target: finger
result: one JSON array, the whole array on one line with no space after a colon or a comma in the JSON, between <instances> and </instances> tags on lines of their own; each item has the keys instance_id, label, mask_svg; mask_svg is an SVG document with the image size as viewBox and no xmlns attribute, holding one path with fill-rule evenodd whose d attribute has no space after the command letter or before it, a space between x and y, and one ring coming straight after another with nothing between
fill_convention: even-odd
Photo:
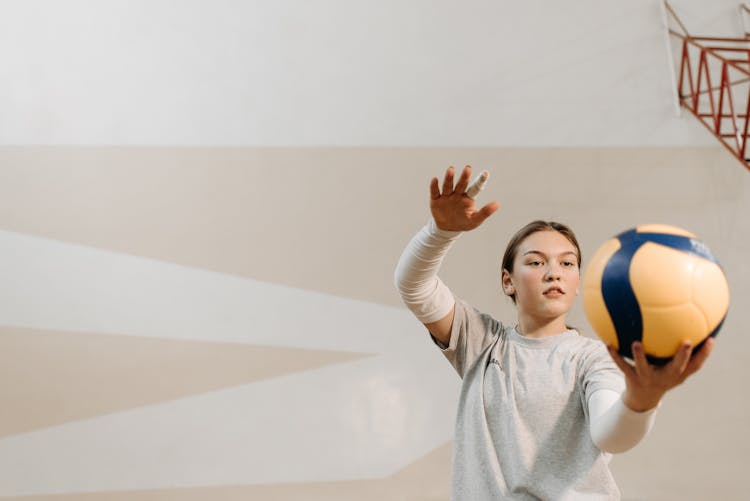
<instances>
[{"instance_id":1,"label":"finger","mask_svg":"<svg viewBox=\"0 0 750 501\"><path fill-rule=\"evenodd\" d=\"M452 194L454 190L453 185L454 170L452 166L447 169L444 179L442 189L442 195L447 196Z\"/></svg>"},{"instance_id":2,"label":"finger","mask_svg":"<svg viewBox=\"0 0 750 501\"><path fill-rule=\"evenodd\" d=\"M607 345L607 349L611 357L615 363L620 369L627 379L633 379L637 377L634 369L617 351L612 345Z\"/></svg>"},{"instance_id":3,"label":"finger","mask_svg":"<svg viewBox=\"0 0 750 501\"><path fill-rule=\"evenodd\" d=\"M689 362L692 349L692 345L689 341L685 341L680 347L668 365L669 369L676 375L682 375L685 371Z\"/></svg>"},{"instance_id":4,"label":"finger","mask_svg":"<svg viewBox=\"0 0 750 501\"><path fill-rule=\"evenodd\" d=\"M495 212L499 209L500 205L497 201L494 201L489 203L484 206L478 211L471 215L471 219L477 226L481 224L489 217Z\"/></svg>"},{"instance_id":5,"label":"finger","mask_svg":"<svg viewBox=\"0 0 750 501\"><path fill-rule=\"evenodd\" d=\"M485 170L470 184L466 190L466 195L473 199L483 190L489 177L489 173Z\"/></svg>"},{"instance_id":6,"label":"finger","mask_svg":"<svg viewBox=\"0 0 750 501\"><path fill-rule=\"evenodd\" d=\"M713 349L715 341L714 338L709 338L698 351L694 353L689 362L685 371L685 375L686 377L698 371L703 365Z\"/></svg>"},{"instance_id":7,"label":"finger","mask_svg":"<svg viewBox=\"0 0 750 501\"><path fill-rule=\"evenodd\" d=\"M458 194L464 194L468 185L470 179L471 173L471 167L467 165L463 170L456 185L455 190Z\"/></svg>"},{"instance_id":8,"label":"finger","mask_svg":"<svg viewBox=\"0 0 750 501\"><path fill-rule=\"evenodd\" d=\"M439 182L437 178L435 177L431 179L430 187L430 191L431 199L435 200L439 198L440 198Z\"/></svg>"},{"instance_id":9,"label":"finger","mask_svg":"<svg viewBox=\"0 0 750 501\"><path fill-rule=\"evenodd\" d=\"M646 376L650 373L651 369L645 354L645 351L641 342L635 341L631 346L632 351L633 355L633 360L635 364L635 369L636 373L640 376Z\"/></svg>"}]
</instances>

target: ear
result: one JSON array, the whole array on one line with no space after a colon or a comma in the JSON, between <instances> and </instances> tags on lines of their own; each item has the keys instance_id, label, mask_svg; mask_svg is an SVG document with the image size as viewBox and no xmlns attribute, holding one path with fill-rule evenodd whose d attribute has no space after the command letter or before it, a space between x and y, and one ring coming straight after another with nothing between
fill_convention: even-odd
<instances>
[{"instance_id":1,"label":"ear","mask_svg":"<svg viewBox=\"0 0 750 501\"><path fill-rule=\"evenodd\" d=\"M513 284L511 274L506 269L502 269L501 280L504 293L509 296L515 293L515 288Z\"/></svg>"}]
</instances>

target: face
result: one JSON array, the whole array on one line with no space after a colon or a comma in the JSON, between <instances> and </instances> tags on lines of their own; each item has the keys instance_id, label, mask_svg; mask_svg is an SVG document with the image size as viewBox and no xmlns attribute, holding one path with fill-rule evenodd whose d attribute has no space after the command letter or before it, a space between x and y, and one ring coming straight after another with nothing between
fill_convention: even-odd
<instances>
[{"instance_id":1,"label":"face","mask_svg":"<svg viewBox=\"0 0 750 501\"><path fill-rule=\"evenodd\" d=\"M556 231L538 231L525 238L519 245L513 264L513 273L503 270L503 290L508 295L515 294L516 304L521 314L547 320L564 317L572 307L580 285L580 273L576 248L564 235Z\"/></svg>"}]
</instances>

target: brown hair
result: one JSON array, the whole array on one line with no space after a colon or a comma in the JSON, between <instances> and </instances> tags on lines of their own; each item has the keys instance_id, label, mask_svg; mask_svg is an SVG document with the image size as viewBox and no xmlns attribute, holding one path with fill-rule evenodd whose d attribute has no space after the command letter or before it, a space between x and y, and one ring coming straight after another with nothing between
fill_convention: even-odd
<instances>
[{"instance_id":1,"label":"brown hair","mask_svg":"<svg viewBox=\"0 0 750 501\"><path fill-rule=\"evenodd\" d=\"M576 237L572 229L566 225L557 222L551 221L536 220L528 224L516 232L516 233L510 240L506 248L502 261L502 269L512 273L513 271L513 265L517 252L519 246L523 240L532 234L541 231L557 231L567 238L573 245L576 248L577 254L578 267L580 268L582 259L580 247ZM515 304L515 294L509 295Z\"/></svg>"}]
</instances>

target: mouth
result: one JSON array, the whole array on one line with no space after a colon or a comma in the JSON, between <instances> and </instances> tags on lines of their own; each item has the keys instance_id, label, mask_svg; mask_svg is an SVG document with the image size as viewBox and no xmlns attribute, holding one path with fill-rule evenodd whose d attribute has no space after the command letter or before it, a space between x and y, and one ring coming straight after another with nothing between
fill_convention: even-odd
<instances>
[{"instance_id":1,"label":"mouth","mask_svg":"<svg viewBox=\"0 0 750 501\"><path fill-rule=\"evenodd\" d=\"M547 289L543 292L543 295L550 297L558 297L564 295L565 293L563 289L559 287L554 286Z\"/></svg>"}]
</instances>

